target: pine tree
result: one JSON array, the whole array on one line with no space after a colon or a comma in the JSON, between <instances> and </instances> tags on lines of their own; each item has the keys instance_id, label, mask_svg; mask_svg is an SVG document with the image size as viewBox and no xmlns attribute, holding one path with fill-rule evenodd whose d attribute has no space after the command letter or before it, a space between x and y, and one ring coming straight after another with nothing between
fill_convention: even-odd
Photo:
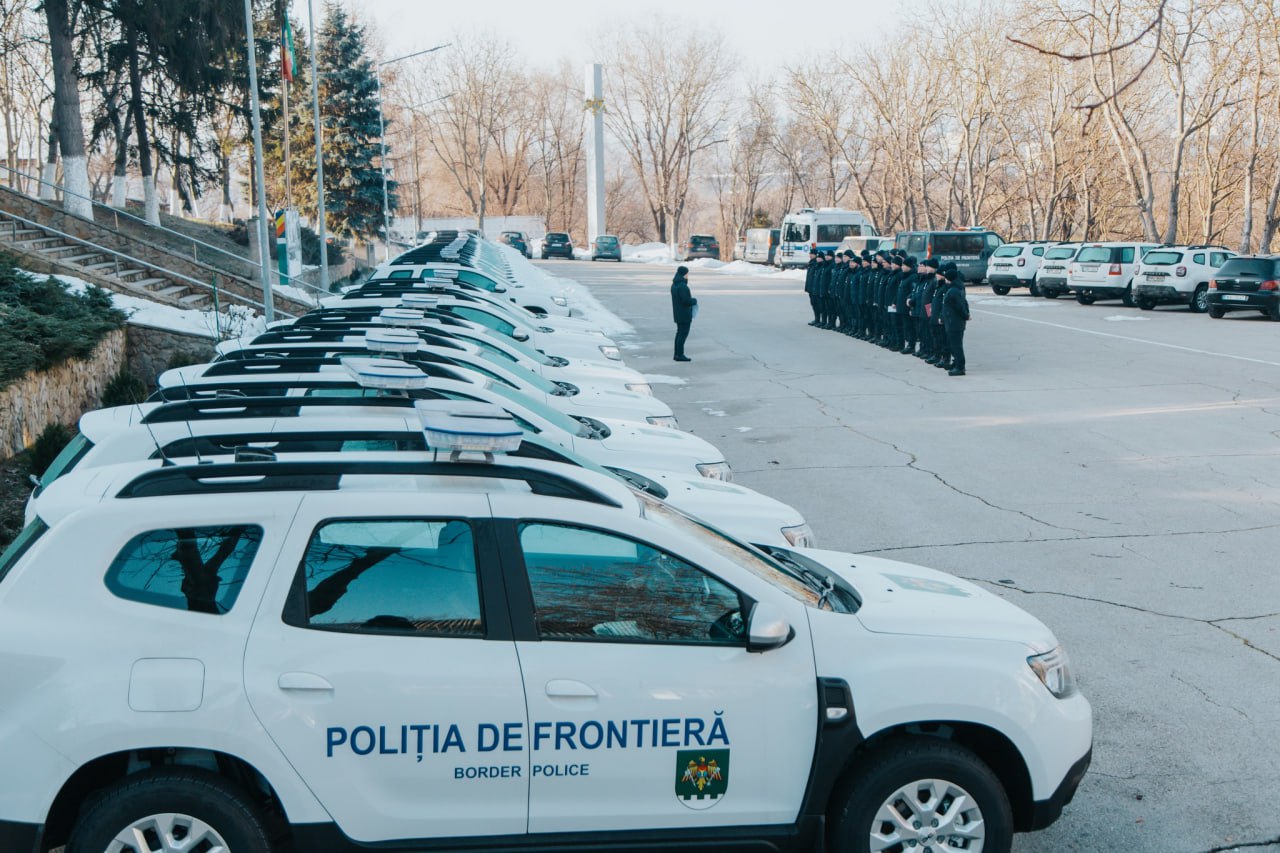
<instances>
[{"instance_id":1,"label":"pine tree","mask_svg":"<svg viewBox=\"0 0 1280 853\"><path fill-rule=\"evenodd\" d=\"M368 238L380 235L383 229L383 197L377 81L372 60L368 57L365 30L349 18L344 8L331 0L326 6L325 20L317 36L317 57L325 165L326 212L330 232L338 236ZM388 180L389 203L392 210L396 208L395 183ZM305 168L314 183L314 160ZM295 198L301 188L295 176ZM310 201L314 210L313 192Z\"/></svg>"}]
</instances>

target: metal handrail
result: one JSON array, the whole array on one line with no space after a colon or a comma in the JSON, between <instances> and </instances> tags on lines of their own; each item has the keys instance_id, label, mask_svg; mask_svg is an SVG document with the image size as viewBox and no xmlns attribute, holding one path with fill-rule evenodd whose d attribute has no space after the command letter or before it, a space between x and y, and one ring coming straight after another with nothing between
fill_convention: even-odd
<instances>
[{"instance_id":1,"label":"metal handrail","mask_svg":"<svg viewBox=\"0 0 1280 853\"><path fill-rule=\"evenodd\" d=\"M216 296L220 292L218 288L209 284L157 265L58 230L48 225L33 221L8 211L0 211L0 217L8 218L89 248L96 252L113 256L115 263L115 274L119 274L121 261L161 273L164 277L180 281L211 292ZM222 293L240 302L261 310L265 309L264 303L223 289ZM297 316L286 312L277 312L289 317Z\"/></svg>"},{"instance_id":2,"label":"metal handrail","mask_svg":"<svg viewBox=\"0 0 1280 853\"><path fill-rule=\"evenodd\" d=\"M48 182L38 177L27 174L0 163L0 170L34 181L41 185L53 187L64 194L87 201L96 208L101 208L111 213L115 219L115 229L119 231L119 217L123 216L153 229L157 229L189 242L243 263L255 270L260 270L261 264L248 258L167 227L150 223L146 219L66 189L62 185ZM326 291L301 279L273 270L271 274L277 275L287 280L288 285L313 291L323 296L331 295ZM199 261L198 255L193 247L192 260Z\"/></svg>"}]
</instances>

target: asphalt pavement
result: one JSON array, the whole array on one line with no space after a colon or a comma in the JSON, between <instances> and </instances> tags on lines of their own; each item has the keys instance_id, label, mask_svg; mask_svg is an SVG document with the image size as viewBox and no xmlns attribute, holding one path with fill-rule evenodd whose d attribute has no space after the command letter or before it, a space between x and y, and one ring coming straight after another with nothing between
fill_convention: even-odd
<instances>
[{"instance_id":1,"label":"asphalt pavement","mask_svg":"<svg viewBox=\"0 0 1280 853\"><path fill-rule=\"evenodd\" d=\"M1280 325L1252 315L1216 320L1172 307L1145 312L1104 301L1089 307L970 287L971 320L966 337L968 376L955 378L916 359L806 325L811 316L799 281L692 271L689 284L701 307L686 348L692 363L673 363L669 285L674 267L542 261L550 272L587 284L605 305L635 327L636 335L621 339L628 365L659 378L654 391L676 411L682 426L721 447L742 483L798 507L812 524L820 547L875 554L940 569L980 583L1042 619L1064 643L1095 714L1094 766L1061 820L1047 831L1018 837L1015 851L1167 851L1182 853L1280 848L1280 362Z\"/></svg>"}]
</instances>

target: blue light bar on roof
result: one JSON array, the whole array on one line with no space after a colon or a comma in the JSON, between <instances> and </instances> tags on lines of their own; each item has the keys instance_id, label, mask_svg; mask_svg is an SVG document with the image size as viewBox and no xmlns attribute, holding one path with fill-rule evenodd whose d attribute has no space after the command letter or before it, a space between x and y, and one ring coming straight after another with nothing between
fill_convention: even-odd
<instances>
[{"instance_id":1,"label":"blue light bar on roof","mask_svg":"<svg viewBox=\"0 0 1280 853\"><path fill-rule=\"evenodd\" d=\"M426 388L430 378L417 366L401 361L390 359L359 357L341 358L342 365L362 388L404 390Z\"/></svg>"},{"instance_id":2,"label":"blue light bar on roof","mask_svg":"<svg viewBox=\"0 0 1280 853\"><path fill-rule=\"evenodd\" d=\"M444 400L422 400L415 403L415 409L421 422L428 448L433 450L459 452L505 453L517 450L524 434L511 415L496 405L481 402Z\"/></svg>"},{"instance_id":3,"label":"blue light bar on roof","mask_svg":"<svg viewBox=\"0 0 1280 853\"><path fill-rule=\"evenodd\" d=\"M394 354L408 353L418 350L421 344L421 340L415 332L401 328L388 328L386 329L369 329L364 336L364 342L365 348L372 352Z\"/></svg>"},{"instance_id":4,"label":"blue light bar on roof","mask_svg":"<svg viewBox=\"0 0 1280 853\"><path fill-rule=\"evenodd\" d=\"M392 326L411 327L424 325L425 315L421 310L402 308L385 308L378 315L379 322Z\"/></svg>"}]
</instances>

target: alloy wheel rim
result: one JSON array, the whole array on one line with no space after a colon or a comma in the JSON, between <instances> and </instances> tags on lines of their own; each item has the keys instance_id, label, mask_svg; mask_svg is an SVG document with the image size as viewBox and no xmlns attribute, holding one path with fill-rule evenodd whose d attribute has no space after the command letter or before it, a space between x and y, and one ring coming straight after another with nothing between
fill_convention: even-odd
<instances>
[{"instance_id":1,"label":"alloy wheel rim","mask_svg":"<svg viewBox=\"0 0 1280 853\"><path fill-rule=\"evenodd\" d=\"M951 853L955 851L978 853L984 849L986 834L985 819L974 797L959 785L943 779L920 779L901 786L884 800L874 815L869 835L871 853Z\"/></svg>"},{"instance_id":2,"label":"alloy wheel rim","mask_svg":"<svg viewBox=\"0 0 1280 853\"><path fill-rule=\"evenodd\" d=\"M178 813L159 813L140 818L121 830L108 844L105 853L227 853L228 846L222 836L211 826L195 817Z\"/></svg>"}]
</instances>

